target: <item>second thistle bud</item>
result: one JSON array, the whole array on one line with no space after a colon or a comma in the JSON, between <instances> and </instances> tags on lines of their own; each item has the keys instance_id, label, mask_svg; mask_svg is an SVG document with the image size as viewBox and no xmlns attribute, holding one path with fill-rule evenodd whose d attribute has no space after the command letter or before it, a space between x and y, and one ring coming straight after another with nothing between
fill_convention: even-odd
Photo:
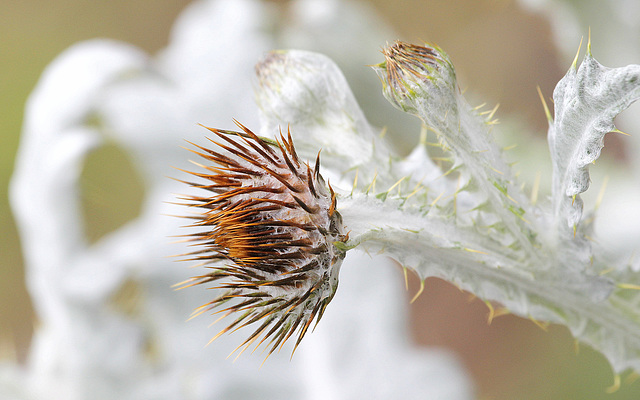
<instances>
[{"instance_id":1,"label":"second thistle bud","mask_svg":"<svg viewBox=\"0 0 640 400\"><path fill-rule=\"evenodd\" d=\"M420 46L397 41L391 46L385 48L381 51L385 57L384 62L374 66L375 71L381 79L383 84L383 94L393 105L404 111L418 116L426 120L425 122L437 128L445 122L457 120L458 111L457 100L457 87L455 70L446 53L436 46L432 47Z\"/></svg>"},{"instance_id":2,"label":"second thistle bud","mask_svg":"<svg viewBox=\"0 0 640 400\"><path fill-rule=\"evenodd\" d=\"M214 165L201 165L207 172L191 174L203 179L205 183L189 183L195 187L206 190L209 195L188 197L188 205L200 210L191 226L201 229L190 236L200 247L188 255L189 259L204 263L211 271L183 282L182 287L215 282L221 294L194 312L199 314L211 311L224 317L234 315L235 319L215 337L255 323L258 327L238 348L247 348L257 341L256 348L268 339L269 355L297 332L297 347L313 321L318 322L335 293L338 283L338 273L345 253L335 243L346 241L341 218L336 209L336 195L319 173L319 155L313 168L298 158L290 135L271 141L259 137L239 123L242 133L208 128L217 138L210 140L223 150L216 151L200 146L195 153Z\"/></svg>"}]
</instances>

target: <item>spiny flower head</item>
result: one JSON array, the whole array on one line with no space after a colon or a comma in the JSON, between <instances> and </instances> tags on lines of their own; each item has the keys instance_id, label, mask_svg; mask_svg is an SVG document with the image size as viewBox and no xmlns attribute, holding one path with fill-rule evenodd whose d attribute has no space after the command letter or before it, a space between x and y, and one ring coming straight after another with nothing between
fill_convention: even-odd
<instances>
[{"instance_id":1,"label":"spiny flower head","mask_svg":"<svg viewBox=\"0 0 640 400\"><path fill-rule=\"evenodd\" d=\"M210 140L221 150L214 150L195 145L199 150L190 150L212 164L199 166L205 169L204 173L188 172L203 179L204 183L186 182L209 193L205 196L186 197L187 205L199 209L191 226L201 229L189 236L199 249L188 254L188 259L198 261L211 270L206 274L194 277L178 285L184 287L216 282L215 288L222 290L219 295L194 311L194 316L211 311L224 317L235 315L235 319L212 339L254 323L258 327L236 350L244 347L240 354L259 339L255 349L268 339L269 354L285 343L294 333L299 332L295 350L315 318L317 324L337 290L339 269L345 254L339 242L346 241L340 214L336 211L336 196L330 185L326 185L319 171L319 153L313 168L298 158L290 134L273 141L259 137L247 128L236 122L243 132L237 132L208 128L216 137Z\"/></svg>"},{"instance_id":2,"label":"spiny flower head","mask_svg":"<svg viewBox=\"0 0 640 400\"><path fill-rule=\"evenodd\" d=\"M457 113L457 105L456 92L457 84L455 70L447 54L436 46L422 46L396 41L393 45L382 49L385 61L373 67L383 83L383 94L393 105L406 112L420 116L425 116L424 109L438 105L443 109L431 114L440 115L450 115L454 120Z\"/></svg>"}]
</instances>

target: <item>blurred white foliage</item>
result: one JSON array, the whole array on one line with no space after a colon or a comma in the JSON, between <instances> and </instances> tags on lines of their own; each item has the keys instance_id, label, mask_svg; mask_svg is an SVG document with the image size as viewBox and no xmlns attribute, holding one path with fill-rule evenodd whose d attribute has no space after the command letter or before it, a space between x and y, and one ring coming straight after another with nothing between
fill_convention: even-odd
<instances>
[{"instance_id":1,"label":"blurred white foliage","mask_svg":"<svg viewBox=\"0 0 640 400\"><path fill-rule=\"evenodd\" d=\"M415 348L409 342L402 274L386 260L350 254L343 264L340 289L315 332L307 337L291 362L287 353L273 356L258 370L262 357L246 355L234 363L224 359L237 344L236 336L223 337L204 347L216 330L207 328L212 318L201 317L185 322L191 311L214 295L206 290L171 291L171 285L192 275L185 265L177 264L166 256L184 252L181 244L168 244L170 236L180 232L181 220L165 216L182 212L169 202L186 187L167 178L177 173L171 167L186 167L187 152L180 148L184 139L203 143L203 129L196 126L197 122L218 127L236 117L250 127L258 125L252 91L253 66L265 51L290 45L317 46L359 73L389 36L369 10L353 2L301 0L285 11L254 0L195 1L177 20L168 48L153 58L126 44L100 40L81 43L64 52L47 68L28 103L17 164L11 187L11 201L20 231L27 265L26 279L39 320L26 366L0 365L0 395L17 399L286 399L418 398L441 399L471 399L472 387L454 359L446 353ZM88 245L81 216L78 179L88 153L107 139L125 148L145 183L146 197L139 217L92 245ZM129 291L134 312L125 312L116 300L122 291ZM367 90L378 92L377 86L367 85L361 95L368 97ZM370 22L345 25L344 21L362 21L365 14ZM361 39L344 42L345 37ZM278 13L289 13L284 20Z\"/></svg>"}]
</instances>

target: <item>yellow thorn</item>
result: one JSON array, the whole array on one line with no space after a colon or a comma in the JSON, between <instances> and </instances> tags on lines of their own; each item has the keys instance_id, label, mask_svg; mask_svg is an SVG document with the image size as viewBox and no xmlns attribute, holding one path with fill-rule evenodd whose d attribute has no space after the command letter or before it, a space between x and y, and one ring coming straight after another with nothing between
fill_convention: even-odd
<instances>
[{"instance_id":1,"label":"yellow thorn","mask_svg":"<svg viewBox=\"0 0 640 400\"><path fill-rule=\"evenodd\" d=\"M613 267L606 269L600 272L599 275L602 276L603 276L615 270L615 268Z\"/></svg>"},{"instance_id":2,"label":"yellow thorn","mask_svg":"<svg viewBox=\"0 0 640 400\"><path fill-rule=\"evenodd\" d=\"M605 191L609 180L609 177L610 176L606 175L603 180L602 185L595 203L594 210L597 210L601 204L602 200L603 200L604 194Z\"/></svg>"},{"instance_id":3,"label":"yellow thorn","mask_svg":"<svg viewBox=\"0 0 640 400\"><path fill-rule=\"evenodd\" d=\"M457 181L457 184L456 189L453 195L453 209L454 215L457 214L457 196L460 186L462 177L460 174L459 177Z\"/></svg>"},{"instance_id":4,"label":"yellow thorn","mask_svg":"<svg viewBox=\"0 0 640 400\"><path fill-rule=\"evenodd\" d=\"M512 144L514 145L510 145L505 147L504 146L502 150L504 151L508 151L513 149L517 147L519 145L515 144Z\"/></svg>"},{"instance_id":5,"label":"yellow thorn","mask_svg":"<svg viewBox=\"0 0 640 400\"><path fill-rule=\"evenodd\" d=\"M370 190L374 190L372 191L375 192L375 182L377 178L377 171L376 171L372 180L372 181L368 187L365 193L368 194Z\"/></svg>"},{"instance_id":6,"label":"yellow thorn","mask_svg":"<svg viewBox=\"0 0 640 400\"><path fill-rule=\"evenodd\" d=\"M531 195L531 202L534 206L537 203L538 197L541 178L541 172L537 170L533 185Z\"/></svg>"},{"instance_id":7,"label":"yellow thorn","mask_svg":"<svg viewBox=\"0 0 640 400\"><path fill-rule=\"evenodd\" d=\"M431 159L435 161L451 161L453 160L449 157L432 157Z\"/></svg>"},{"instance_id":8,"label":"yellow thorn","mask_svg":"<svg viewBox=\"0 0 640 400\"><path fill-rule=\"evenodd\" d=\"M625 132L621 131L617 128L616 128L610 132L617 133L627 136L631 136L631 135Z\"/></svg>"},{"instance_id":9,"label":"yellow thorn","mask_svg":"<svg viewBox=\"0 0 640 400\"><path fill-rule=\"evenodd\" d=\"M578 59L582 44L583 40L583 37L582 37L580 42L578 50L574 59L571 68L576 70L577 64Z\"/></svg>"},{"instance_id":10,"label":"yellow thorn","mask_svg":"<svg viewBox=\"0 0 640 400\"><path fill-rule=\"evenodd\" d=\"M488 255L489 254L483 251L476 250L464 247L463 250L467 251L468 252L481 254L486 255Z\"/></svg>"},{"instance_id":11,"label":"yellow thorn","mask_svg":"<svg viewBox=\"0 0 640 400\"><path fill-rule=\"evenodd\" d=\"M379 135L379 136L381 139L385 137L387 133L388 129L387 126L384 126L381 131Z\"/></svg>"},{"instance_id":12,"label":"yellow thorn","mask_svg":"<svg viewBox=\"0 0 640 400\"><path fill-rule=\"evenodd\" d=\"M574 340L574 350L576 355L578 355L580 350L580 344L578 340L576 340L578 339Z\"/></svg>"},{"instance_id":13,"label":"yellow thorn","mask_svg":"<svg viewBox=\"0 0 640 400\"><path fill-rule=\"evenodd\" d=\"M537 86L537 90L545 112L546 117L549 123L551 123L553 122L553 118L549 110L548 106L546 102L539 86Z\"/></svg>"},{"instance_id":14,"label":"yellow thorn","mask_svg":"<svg viewBox=\"0 0 640 400\"><path fill-rule=\"evenodd\" d=\"M352 195L353 193L357 187L358 175L359 169L356 169L355 173L354 182L353 180L353 185L351 193Z\"/></svg>"},{"instance_id":15,"label":"yellow thorn","mask_svg":"<svg viewBox=\"0 0 640 400\"><path fill-rule=\"evenodd\" d=\"M421 181L417 183L413 191L407 196L405 200L407 200L418 192L424 187L421 185L422 181Z\"/></svg>"},{"instance_id":16,"label":"yellow thorn","mask_svg":"<svg viewBox=\"0 0 640 400\"><path fill-rule=\"evenodd\" d=\"M634 383L639 377L640 379L640 373L633 371L635 372L631 372L625 379L625 384L630 385Z\"/></svg>"},{"instance_id":17,"label":"yellow thorn","mask_svg":"<svg viewBox=\"0 0 640 400\"><path fill-rule=\"evenodd\" d=\"M544 323L535 319L533 316L529 315L529 319L536 325L543 330L543 331L548 332L548 323Z\"/></svg>"},{"instance_id":18,"label":"yellow thorn","mask_svg":"<svg viewBox=\"0 0 640 400\"><path fill-rule=\"evenodd\" d=\"M592 55L591 50L591 29L589 25L588 34L588 39L587 50L587 54L591 56Z\"/></svg>"},{"instance_id":19,"label":"yellow thorn","mask_svg":"<svg viewBox=\"0 0 640 400\"><path fill-rule=\"evenodd\" d=\"M636 284L624 283L618 283L616 286L620 289L639 290L640 290L640 285Z\"/></svg>"},{"instance_id":20,"label":"yellow thorn","mask_svg":"<svg viewBox=\"0 0 640 400\"><path fill-rule=\"evenodd\" d=\"M403 177L400 179L387 190L388 194L390 192L403 181L406 177Z\"/></svg>"},{"instance_id":21,"label":"yellow thorn","mask_svg":"<svg viewBox=\"0 0 640 400\"><path fill-rule=\"evenodd\" d=\"M491 120L492 119L494 115L497 111L500 105L498 102L495 107L491 110L489 115L487 116L487 120Z\"/></svg>"},{"instance_id":22,"label":"yellow thorn","mask_svg":"<svg viewBox=\"0 0 640 400\"><path fill-rule=\"evenodd\" d=\"M444 194L444 191L440 193L441 194L437 196L436 199L434 199L430 205L430 207L433 207L440 199Z\"/></svg>"},{"instance_id":23,"label":"yellow thorn","mask_svg":"<svg viewBox=\"0 0 640 400\"><path fill-rule=\"evenodd\" d=\"M510 314L509 310L503 307L499 307L495 312L493 320L501 316L508 315Z\"/></svg>"},{"instance_id":24,"label":"yellow thorn","mask_svg":"<svg viewBox=\"0 0 640 400\"><path fill-rule=\"evenodd\" d=\"M416 294L412 299L410 302L410 304L413 304L416 300L422 293L424 291L425 281L423 280L421 280L421 285L419 290Z\"/></svg>"},{"instance_id":25,"label":"yellow thorn","mask_svg":"<svg viewBox=\"0 0 640 400\"><path fill-rule=\"evenodd\" d=\"M405 288L408 292L408 277L407 268L404 266L402 266L403 270L405 284Z\"/></svg>"},{"instance_id":26,"label":"yellow thorn","mask_svg":"<svg viewBox=\"0 0 640 400\"><path fill-rule=\"evenodd\" d=\"M621 385L621 379L619 374L615 374L614 377L614 381L612 385L609 387L605 389L606 393L611 394L616 392L620 389Z\"/></svg>"},{"instance_id":27,"label":"yellow thorn","mask_svg":"<svg viewBox=\"0 0 640 400\"><path fill-rule=\"evenodd\" d=\"M521 215L517 215L517 217L523 221L524 223L529 224L530 224L530 221L529 221Z\"/></svg>"},{"instance_id":28,"label":"yellow thorn","mask_svg":"<svg viewBox=\"0 0 640 400\"><path fill-rule=\"evenodd\" d=\"M443 174L438 177L437 179L439 179L447 176L455 170L456 169L451 168Z\"/></svg>"},{"instance_id":29,"label":"yellow thorn","mask_svg":"<svg viewBox=\"0 0 640 400\"><path fill-rule=\"evenodd\" d=\"M486 300L485 299L485 303L489 310L488 318L487 319L488 325L492 325L491 324L495 316L495 310L493 306L490 301Z\"/></svg>"},{"instance_id":30,"label":"yellow thorn","mask_svg":"<svg viewBox=\"0 0 640 400\"><path fill-rule=\"evenodd\" d=\"M502 171L498 170L491 166L489 166L491 170L492 169L495 172L501 175L505 175L504 174Z\"/></svg>"}]
</instances>

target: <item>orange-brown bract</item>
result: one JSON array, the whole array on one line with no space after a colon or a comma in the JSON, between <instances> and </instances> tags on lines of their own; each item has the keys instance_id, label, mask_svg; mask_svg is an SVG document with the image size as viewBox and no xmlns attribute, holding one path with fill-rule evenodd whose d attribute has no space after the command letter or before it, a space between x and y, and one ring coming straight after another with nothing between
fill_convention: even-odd
<instances>
[{"instance_id":1,"label":"orange-brown bract","mask_svg":"<svg viewBox=\"0 0 640 400\"><path fill-rule=\"evenodd\" d=\"M404 75L408 74L412 74L419 79L426 79L426 74L422 73L426 66L430 66L433 68L437 68L440 58L437 52L432 48L415 45L397 41L391 46L383 49L382 52L385 57L387 76L387 81L400 88L404 88L401 83L404 79Z\"/></svg>"},{"instance_id":2,"label":"orange-brown bract","mask_svg":"<svg viewBox=\"0 0 640 400\"><path fill-rule=\"evenodd\" d=\"M188 260L198 261L211 270L177 285L182 288L214 282L220 294L211 301L195 310L194 316L211 311L224 317L234 314L236 318L213 338L255 323L258 327L236 350L244 347L240 354L257 340L256 349L268 339L269 355L298 331L294 352L315 318L317 324L337 289L339 269L345 253L334 243L346 241L340 214L336 211L336 195L330 186L326 185L319 171L319 153L313 168L298 158L290 134L271 142L259 137L236 121L242 132L237 132L208 128L216 137L210 141L216 145L217 151L195 145L199 150L190 150L212 164L200 165L206 172L190 174L203 179L203 183L185 182L195 187L206 190L208 195L185 197L186 204L200 211L191 217L195 221L189 226L200 228L188 237L198 249L186 255Z\"/></svg>"},{"instance_id":3,"label":"orange-brown bract","mask_svg":"<svg viewBox=\"0 0 640 400\"><path fill-rule=\"evenodd\" d=\"M381 50L386 60L374 68L383 82L383 92L389 101L400 109L415 115L422 102L436 103L446 100L445 106L452 111L456 108L455 98L450 96L456 88L455 70L445 53L436 46L431 47L414 45L397 41L393 45Z\"/></svg>"}]
</instances>

